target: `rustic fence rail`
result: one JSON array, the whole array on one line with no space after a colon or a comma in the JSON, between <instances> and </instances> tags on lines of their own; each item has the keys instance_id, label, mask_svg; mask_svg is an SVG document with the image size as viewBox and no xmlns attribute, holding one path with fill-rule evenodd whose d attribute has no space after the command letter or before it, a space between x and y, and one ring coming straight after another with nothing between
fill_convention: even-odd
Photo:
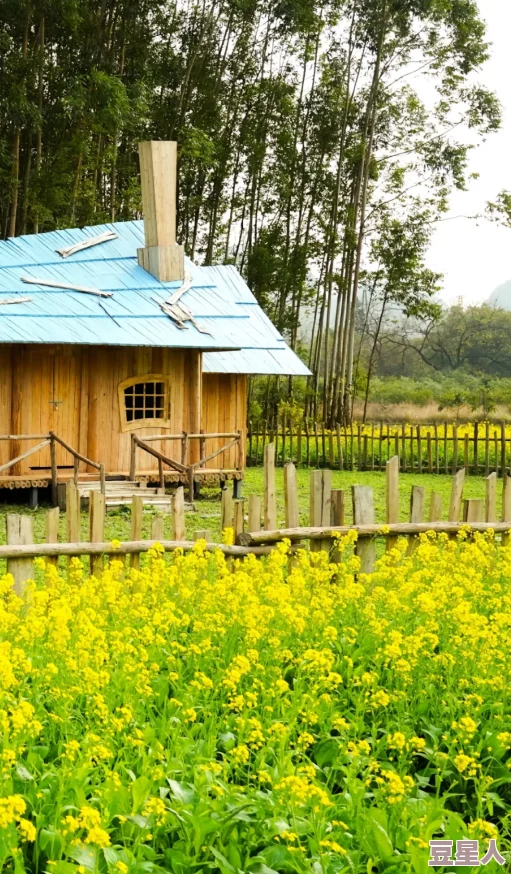
<instances>
[{"instance_id":1,"label":"rustic fence rail","mask_svg":"<svg viewBox=\"0 0 511 874\"><path fill-rule=\"evenodd\" d=\"M397 457L400 472L450 474L463 467L467 474L486 475L493 471L500 476L511 463L511 426L504 423L476 422L469 425L454 424L450 422L416 425L374 423L343 428L339 425L330 430L319 424L295 424L284 418L278 429L268 430L264 424L248 423L246 456L247 466L257 466L263 463L265 446L275 444L275 464L281 466L290 461L301 467L325 467L342 470L385 470L386 462L392 457Z\"/></svg>"},{"instance_id":2,"label":"rustic fence rail","mask_svg":"<svg viewBox=\"0 0 511 874\"><path fill-rule=\"evenodd\" d=\"M408 519L403 519L397 455L386 461L386 494L384 518L378 521L372 487L351 485L352 521L347 523L347 490L332 487L332 471L320 468L311 473L308 525L301 518L296 467L292 462L286 463L284 479L284 521L280 528L275 473L275 444L266 444L264 462L264 496L250 495L247 500L234 498L229 486L222 490L221 529L233 529L235 543L231 545L214 543L208 530L196 530L195 539L205 539L208 548L221 549L227 556L240 557L250 554L265 556L278 543L288 538L294 547L309 542L311 552L327 552L331 562L338 562L337 537L356 531L355 553L360 557L360 572L370 573L374 570L377 553L377 540L383 539L387 550L391 549L400 535L408 538L407 555L411 555L417 547L417 537L429 531L455 536L463 528L471 535L492 530L507 546L511 537L511 478L506 470L503 478L500 520L497 511L497 474L492 471L484 481L484 495L463 499L466 471L463 467L453 475L446 518L442 520L442 496L433 490L427 499L425 487L413 485L410 492ZM132 498L130 540L116 545L105 540L105 496L91 489L89 504L89 540L80 543L80 506L78 486L71 480L66 485L66 542L58 543L59 511L57 507L48 511L46 519L46 543L34 543L31 515L8 514L6 518L7 545L0 547L0 560L7 559L7 570L12 574L15 591L22 593L26 580L34 576L33 558L43 556L54 565L62 555L68 558L89 556L91 574L102 574L104 556L115 556L126 562L128 555L131 569L140 569L140 556L159 541L165 551L192 549L196 542L185 538L185 507L183 486L178 487L171 501L171 539L163 539L163 520L159 515L152 518L150 540L142 539L143 499L139 495Z\"/></svg>"}]
</instances>

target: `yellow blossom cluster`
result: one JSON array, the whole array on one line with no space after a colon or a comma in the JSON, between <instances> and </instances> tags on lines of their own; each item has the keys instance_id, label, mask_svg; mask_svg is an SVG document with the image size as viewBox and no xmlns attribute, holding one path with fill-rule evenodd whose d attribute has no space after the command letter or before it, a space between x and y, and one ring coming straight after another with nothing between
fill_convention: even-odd
<instances>
[{"instance_id":1,"label":"yellow blossom cluster","mask_svg":"<svg viewBox=\"0 0 511 874\"><path fill-rule=\"evenodd\" d=\"M199 543L191 552L165 555L158 545L143 559L141 568L130 570L115 557L97 577L76 559L61 569L39 560L36 577L18 597L8 574L0 579L0 855L6 871L125 874L131 871L249 870L351 872L390 869L398 874L426 870L430 838L449 836L449 828L478 840L498 839L500 852L509 853L509 815L511 647L511 546L499 544L491 532L481 536L465 530L458 539L424 534L412 554L401 539L378 562L371 577L360 573L352 535L335 541L335 564L326 552L288 552L288 544L279 544L268 557L234 560Z\"/></svg>"}]
</instances>

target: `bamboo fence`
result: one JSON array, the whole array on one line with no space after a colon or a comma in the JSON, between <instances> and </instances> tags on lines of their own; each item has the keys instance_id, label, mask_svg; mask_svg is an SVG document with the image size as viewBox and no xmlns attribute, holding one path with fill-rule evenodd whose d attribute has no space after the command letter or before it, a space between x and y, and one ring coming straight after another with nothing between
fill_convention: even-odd
<instances>
[{"instance_id":1,"label":"bamboo fence","mask_svg":"<svg viewBox=\"0 0 511 874\"><path fill-rule=\"evenodd\" d=\"M387 424L383 422L366 425L356 424L345 429L338 425L332 430L326 429L324 425L303 423L296 425L284 418L279 429L267 430L265 425L249 423L247 435L247 466L259 466L263 463L265 447L269 444L275 444L275 464L279 467L291 461L299 467L367 471L383 471L388 460L396 455L401 472L440 474L453 474L462 466L468 474L488 476L491 471L501 476L511 463L511 427L505 423L476 422L469 425L459 425L447 422L424 425Z\"/></svg>"}]
</instances>

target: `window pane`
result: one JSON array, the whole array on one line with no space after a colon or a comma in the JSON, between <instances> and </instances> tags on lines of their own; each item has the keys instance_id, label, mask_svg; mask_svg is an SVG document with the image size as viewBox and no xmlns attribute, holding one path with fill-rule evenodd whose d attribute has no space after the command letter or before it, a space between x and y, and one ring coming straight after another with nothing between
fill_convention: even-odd
<instances>
[{"instance_id":1,"label":"window pane","mask_svg":"<svg viewBox=\"0 0 511 874\"><path fill-rule=\"evenodd\" d=\"M137 383L127 387L124 391L124 401L126 421L131 422L135 420L139 421L145 419L161 419L165 418L165 414L167 394L167 384L162 381L157 382Z\"/></svg>"}]
</instances>

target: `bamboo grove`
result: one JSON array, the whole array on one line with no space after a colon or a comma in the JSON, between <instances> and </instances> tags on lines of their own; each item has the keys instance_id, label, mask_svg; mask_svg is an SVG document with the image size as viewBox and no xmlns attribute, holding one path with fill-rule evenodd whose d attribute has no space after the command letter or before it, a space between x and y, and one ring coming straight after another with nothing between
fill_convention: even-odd
<instances>
[{"instance_id":1,"label":"bamboo grove","mask_svg":"<svg viewBox=\"0 0 511 874\"><path fill-rule=\"evenodd\" d=\"M440 280L424 263L432 228L448 206L449 191L467 184L467 154L479 138L500 127L498 99L481 85L479 71L489 51L475 0L142 0L3 0L0 9L0 228L3 237L141 216L136 143L143 138L177 139L179 146L179 227L188 255L202 263L235 262L274 322L305 357L313 372L307 395L307 414L332 423L350 420L357 365L357 303L362 293L386 304L398 304L409 316L431 311L431 298ZM268 383L268 399L292 393L292 386Z\"/></svg>"}]
</instances>

